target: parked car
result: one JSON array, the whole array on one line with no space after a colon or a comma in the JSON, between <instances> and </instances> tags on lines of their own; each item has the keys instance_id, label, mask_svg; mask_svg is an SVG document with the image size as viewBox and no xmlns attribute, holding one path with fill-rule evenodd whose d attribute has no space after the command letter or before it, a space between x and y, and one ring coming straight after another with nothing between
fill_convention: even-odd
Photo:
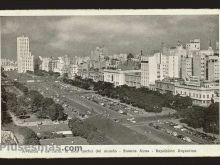
<instances>
[{"instance_id":1,"label":"parked car","mask_svg":"<svg viewBox=\"0 0 220 165\"><path fill-rule=\"evenodd\" d=\"M185 128L183 128L179 130L183 131L187 131L187 129Z\"/></svg>"},{"instance_id":2,"label":"parked car","mask_svg":"<svg viewBox=\"0 0 220 165\"><path fill-rule=\"evenodd\" d=\"M177 132L173 132L172 135L176 137L178 135Z\"/></svg>"},{"instance_id":3,"label":"parked car","mask_svg":"<svg viewBox=\"0 0 220 165\"><path fill-rule=\"evenodd\" d=\"M26 119L31 117L28 115L21 115L19 116L18 117L18 118L22 119Z\"/></svg>"},{"instance_id":4,"label":"parked car","mask_svg":"<svg viewBox=\"0 0 220 165\"><path fill-rule=\"evenodd\" d=\"M184 137L183 140L188 142L192 142L192 140L188 137Z\"/></svg>"},{"instance_id":5,"label":"parked car","mask_svg":"<svg viewBox=\"0 0 220 165\"><path fill-rule=\"evenodd\" d=\"M180 129L184 127L181 125L177 125L173 127L176 129Z\"/></svg>"},{"instance_id":6,"label":"parked car","mask_svg":"<svg viewBox=\"0 0 220 165\"><path fill-rule=\"evenodd\" d=\"M182 139L185 137L182 135L177 135L177 138Z\"/></svg>"}]
</instances>

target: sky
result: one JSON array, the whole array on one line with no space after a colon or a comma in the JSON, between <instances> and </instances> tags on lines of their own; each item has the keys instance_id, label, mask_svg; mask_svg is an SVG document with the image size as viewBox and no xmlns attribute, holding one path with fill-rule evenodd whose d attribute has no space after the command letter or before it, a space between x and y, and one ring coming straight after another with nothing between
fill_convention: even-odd
<instances>
[{"instance_id":1,"label":"sky","mask_svg":"<svg viewBox=\"0 0 220 165\"><path fill-rule=\"evenodd\" d=\"M16 37L23 35L28 36L30 40L30 48L33 55L47 57L56 56L54 57L62 56L66 54L70 56L90 56L91 52L95 47L104 45L108 49L110 54L125 53L139 54L142 49L146 54L154 50L159 50L162 42L169 47L176 46L178 40L184 45L190 40L197 38L201 40L201 49L207 49L210 38L215 48L215 42L219 40L219 20L218 15L214 15L168 16L151 16L147 15L143 16L127 16L28 16L6 17L1 17L1 54L2 58L16 59Z\"/></svg>"}]
</instances>

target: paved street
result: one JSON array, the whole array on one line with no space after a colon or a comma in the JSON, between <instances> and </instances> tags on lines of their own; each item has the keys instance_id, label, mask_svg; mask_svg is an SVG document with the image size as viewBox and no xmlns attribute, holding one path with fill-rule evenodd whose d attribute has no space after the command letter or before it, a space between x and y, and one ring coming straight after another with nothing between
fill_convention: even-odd
<instances>
[{"instance_id":1,"label":"paved street","mask_svg":"<svg viewBox=\"0 0 220 165\"><path fill-rule=\"evenodd\" d=\"M148 124L153 121L170 119L167 115L157 115L159 114L153 116L152 114L148 116L146 115L135 115L137 116L131 114L127 115L121 114L118 112L105 107L92 101L93 100L89 100L84 96L88 96L88 93L92 93L95 95L92 91L88 91L74 87L56 80L54 80L48 77L39 77L26 74L19 77L19 81L24 82L29 89L30 90L36 90L40 92L44 97L52 98L59 103L64 106L66 112L70 117L74 117L81 113L86 114L90 117L93 117L97 115L101 115L112 120L118 120L118 124L121 124L126 127L139 134L146 136L146 138L156 141L159 144L191 144L186 142L171 135L165 133L159 130L157 130L149 126ZM134 124L126 119L134 117L136 121ZM191 138L199 143L203 143L205 142L198 138ZM17 76L10 72L10 77L14 79ZM34 78L35 82L27 82L27 80L32 80Z\"/></svg>"},{"instance_id":2,"label":"paved street","mask_svg":"<svg viewBox=\"0 0 220 165\"><path fill-rule=\"evenodd\" d=\"M65 108L65 112L71 117L77 116L72 112L75 110L79 111L81 113L85 113L90 112L89 116L102 115L107 118L112 119L116 119L120 121L123 125L131 129L131 131L134 131L145 136L150 139L157 141L158 144L183 144L185 143L181 141L163 133L156 131L149 127L147 127L144 129L138 128L140 127L133 126L134 124L133 123L129 124L124 124L128 122L126 119L131 117L133 116L129 116L121 114L115 111L111 110L85 98L82 98L83 95L88 93L89 92L82 89L79 89L66 84L43 77L34 77L31 75L26 74L19 77L19 81L24 82L25 82L27 87L31 90L37 90L45 97L47 97L59 99L59 103L67 104L69 108ZM38 82L27 82L27 80L33 79L41 81L40 83ZM151 120L156 118L154 118L150 117ZM150 133L145 133L147 132L152 132Z\"/></svg>"}]
</instances>

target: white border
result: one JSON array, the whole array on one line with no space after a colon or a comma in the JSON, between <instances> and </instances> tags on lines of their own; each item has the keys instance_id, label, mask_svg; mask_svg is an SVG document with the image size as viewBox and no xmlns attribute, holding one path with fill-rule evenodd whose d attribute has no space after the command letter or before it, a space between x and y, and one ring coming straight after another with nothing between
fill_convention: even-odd
<instances>
[{"instance_id":1,"label":"white border","mask_svg":"<svg viewBox=\"0 0 220 165\"><path fill-rule=\"evenodd\" d=\"M0 11L0 16L65 16L84 15L205 15L218 14L220 13L220 9L149 9L145 10L141 9L142 10L136 9L137 10L131 9L124 10L116 9L109 10L98 9L94 9L84 10L78 9L80 10L8 10Z\"/></svg>"},{"instance_id":2,"label":"white border","mask_svg":"<svg viewBox=\"0 0 220 165\"><path fill-rule=\"evenodd\" d=\"M213 157L220 156L220 145L82 145L83 149L89 149L95 151L92 153L44 153L46 152L40 153L25 153L25 154L21 152L4 150L0 151L0 158L4 157L5 158L54 158L87 157L191 157L198 156L196 157L209 156ZM77 16L81 15L84 16L91 15L89 16L96 15L216 15L220 15L220 9L169 9L139 10L135 10L131 9L127 10L117 10L112 10L8 10L0 11L0 16ZM127 153L123 152L123 149L135 149L138 151L141 149L149 150L149 153L135 152L137 153ZM117 153L95 153L96 149L100 149L103 151L106 149L114 149L118 151ZM176 152L166 152L160 153L156 152L156 149L160 150L167 149L174 149ZM184 153L178 152L178 149L186 150L190 149L192 150L196 150L196 152L188 152Z\"/></svg>"}]
</instances>

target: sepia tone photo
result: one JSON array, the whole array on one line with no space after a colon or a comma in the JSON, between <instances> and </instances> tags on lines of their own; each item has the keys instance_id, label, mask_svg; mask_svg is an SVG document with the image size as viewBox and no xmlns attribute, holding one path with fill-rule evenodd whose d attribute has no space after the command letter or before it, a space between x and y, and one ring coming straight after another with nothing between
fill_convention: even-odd
<instances>
[{"instance_id":1,"label":"sepia tone photo","mask_svg":"<svg viewBox=\"0 0 220 165\"><path fill-rule=\"evenodd\" d=\"M8 145L137 145L185 145L220 144L219 127L219 15L202 15L83 15L61 16L0 16L1 22L1 144Z\"/></svg>"}]
</instances>

